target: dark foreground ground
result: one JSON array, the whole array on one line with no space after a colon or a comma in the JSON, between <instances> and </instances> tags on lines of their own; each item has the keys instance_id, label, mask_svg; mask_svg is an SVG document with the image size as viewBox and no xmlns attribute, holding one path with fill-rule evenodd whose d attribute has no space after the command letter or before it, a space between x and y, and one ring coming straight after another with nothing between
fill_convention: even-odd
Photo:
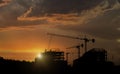
<instances>
[{"instance_id":1,"label":"dark foreground ground","mask_svg":"<svg viewBox=\"0 0 120 74\"><path fill-rule=\"evenodd\" d=\"M62 62L64 61L58 61L49 63L49 64L47 63L43 63L29 62L22 61L8 60L1 58L0 59L0 74L83 74L88 73L93 74L91 73L98 74L109 73L116 74L120 74L120 66L116 66L111 62L90 62L92 63L75 61L74 62L73 66L71 66L67 65L67 62L66 61Z\"/></svg>"}]
</instances>

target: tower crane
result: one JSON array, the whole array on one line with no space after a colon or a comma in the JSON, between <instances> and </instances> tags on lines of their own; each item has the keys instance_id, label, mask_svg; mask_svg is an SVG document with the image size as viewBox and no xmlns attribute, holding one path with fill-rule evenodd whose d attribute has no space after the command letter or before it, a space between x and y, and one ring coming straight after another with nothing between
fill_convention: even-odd
<instances>
[{"instance_id":1,"label":"tower crane","mask_svg":"<svg viewBox=\"0 0 120 74\"><path fill-rule=\"evenodd\" d=\"M83 44L75 46L74 46L66 48L66 49L77 48L78 50L78 58L80 58L80 47L83 47Z\"/></svg>"},{"instance_id":2,"label":"tower crane","mask_svg":"<svg viewBox=\"0 0 120 74\"><path fill-rule=\"evenodd\" d=\"M56 36L60 37L64 37L74 39L83 40L84 42L85 54L87 51L87 43L91 41L94 43L95 41L95 39L90 39L85 36L84 38L77 37L65 35L55 34L51 33L47 33L47 35Z\"/></svg>"}]
</instances>

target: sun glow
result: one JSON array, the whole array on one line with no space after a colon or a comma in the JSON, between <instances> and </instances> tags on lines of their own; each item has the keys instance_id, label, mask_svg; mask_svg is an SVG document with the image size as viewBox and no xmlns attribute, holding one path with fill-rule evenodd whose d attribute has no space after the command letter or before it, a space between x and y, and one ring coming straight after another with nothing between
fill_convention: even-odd
<instances>
[{"instance_id":1,"label":"sun glow","mask_svg":"<svg viewBox=\"0 0 120 74\"><path fill-rule=\"evenodd\" d=\"M120 42L120 39L118 39L117 42Z\"/></svg>"},{"instance_id":2,"label":"sun glow","mask_svg":"<svg viewBox=\"0 0 120 74\"><path fill-rule=\"evenodd\" d=\"M41 59L43 57L41 53L40 53L36 56Z\"/></svg>"}]
</instances>

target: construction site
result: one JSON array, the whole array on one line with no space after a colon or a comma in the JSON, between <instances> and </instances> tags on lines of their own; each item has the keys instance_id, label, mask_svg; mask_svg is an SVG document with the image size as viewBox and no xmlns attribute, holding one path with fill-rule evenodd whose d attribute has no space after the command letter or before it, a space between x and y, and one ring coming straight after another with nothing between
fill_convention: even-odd
<instances>
[{"instance_id":1,"label":"construction site","mask_svg":"<svg viewBox=\"0 0 120 74\"><path fill-rule=\"evenodd\" d=\"M37 56L33 62L18 61L12 60L7 60L1 57L0 58L0 68L2 73L6 74L8 73L17 74L18 72L22 74L84 74L89 72L90 73L120 73L120 66L116 66L113 62L108 60L108 55L107 51L103 48L94 48L90 49L87 47L88 43L88 42L95 43L95 39L91 39L86 37L86 35L84 38L76 37L71 36L63 35L48 33L48 35L52 36L65 37L73 39L81 40L84 42L80 44L75 46L68 47L65 49L70 49L74 48L77 49L77 58L73 59L72 64L73 65L69 64L69 63L71 56L73 56L75 55L70 53L72 52L65 52L61 50L53 49L50 48L50 44L51 40L50 38L48 49L45 49L45 51ZM81 50L84 50L84 52L81 52Z\"/></svg>"},{"instance_id":2,"label":"construction site","mask_svg":"<svg viewBox=\"0 0 120 74\"><path fill-rule=\"evenodd\" d=\"M65 71L70 72L68 71L71 66L72 71L71 70L70 73L72 72L78 74L79 73L83 72L88 70L88 71L90 70L93 74L94 72L95 71L91 71L94 69L99 72L103 73L105 70L105 72L109 72L111 69L112 71L112 69L114 65L111 61L108 61L107 56L108 58L108 54L107 51L103 48L94 48L90 49L87 47L87 43L90 42L95 43L95 39L90 39L86 37L82 38L76 37L71 36L63 35L48 33L48 35L52 36L65 37L79 40L83 40L83 43L82 44L70 47L65 48L68 49L76 48L77 49L77 53L76 53L78 57L76 58L78 59L74 59L72 65L68 64L69 60L71 57L68 56L71 55L73 56L74 55L69 53L71 52L66 52L58 50L59 51L52 49L54 50L50 49L46 49L44 53L40 54L43 55L43 59L42 59L38 57L37 56L35 60L36 64L39 64L39 66L43 66L46 65L42 63L44 63L49 64L47 65L51 66L50 68L51 70L51 67L54 68L53 70L56 70L58 72L64 72L62 73L67 72ZM85 49L84 50L84 52L82 56L81 54L81 48ZM58 71L61 70L63 71ZM54 72L57 74L55 71Z\"/></svg>"},{"instance_id":3,"label":"construction site","mask_svg":"<svg viewBox=\"0 0 120 74\"><path fill-rule=\"evenodd\" d=\"M62 50L63 53L62 53L62 55L59 56L60 57L60 56L63 56L63 54L64 54L64 57L65 59L68 62L70 57L69 57L69 55L72 55L73 56L74 54L71 53L73 51L66 51L71 49L74 50L74 49L77 49L77 53L74 53L77 54L77 58L80 58L82 55L85 54L86 52L88 52L88 49L89 49L87 45L88 45L88 43L95 43L95 39L92 38L92 39L88 38L86 36L82 38L81 37L69 36L69 35L61 35L61 34L47 33L48 36L50 36L49 43L48 43L48 48L47 49L45 49L45 54L47 50L48 52L51 52L51 51L54 52L53 54L55 54L55 52L56 52L56 56L57 54L60 51L61 54L61 52L60 49L58 50L58 49L53 49L50 46L52 42L52 39L53 37L58 37L58 38L61 37L62 38L74 39L74 40L77 40L79 42L79 41L82 41L83 42L73 46L66 47L66 50L64 51ZM81 52L82 49L82 52ZM54 50L56 50L54 51ZM64 53L64 52L66 52ZM63 59L63 57L62 58ZM57 52L56 51L57 51ZM60 59L61 59L61 58Z\"/></svg>"}]
</instances>

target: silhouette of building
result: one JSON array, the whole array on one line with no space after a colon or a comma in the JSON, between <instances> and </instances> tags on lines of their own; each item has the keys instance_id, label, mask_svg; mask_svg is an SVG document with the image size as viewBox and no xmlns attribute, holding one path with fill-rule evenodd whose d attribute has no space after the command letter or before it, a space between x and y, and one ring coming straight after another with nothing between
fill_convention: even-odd
<instances>
[{"instance_id":1,"label":"silhouette of building","mask_svg":"<svg viewBox=\"0 0 120 74\"><path fill-rule=\"evenodd\" d=\"M92 63L105 62L107 61L107 51L105 49L99 48L94 48L92 49L87 52L81 57L75 60L74 60L73 64L76 65L74 64L87 63L91 64Z\"/></svg>"},{"instance_id":2,"label":"silhouette of building","mask_svg":"<svg viewBox=\"0 0 120 74\"><path fill-rule=\"evenodd\" d=\"M64 52L62 51L44 51L46 52L42 53L42 58L40 59L39 57L35 59L35 62L39 68L40 70L42 68L43 69L44 67L45 71L47 70L48 73L55 74L61 74L65 72L66 72L67 68L67 61L64 60Z\"/></svg>"},{"instance_id":3,"label":"silhouette of building","mask_svg":"<svg viewBox=\"0 0 120 74\"><path fill-rule=\"evenodd\" d=\"M50 60L53 61L63 61L64 59L64 52L60 51L48 51L44 53L43 52L43 56L47 57L45 58Z\"/></svg>"},{"instance_id":4,"label":"silhouette of building","mask_svg":"<svg viewBox=\"0 0 120 74\"><path fill-rule=\"evenodd\" d=\"M73 64L73 68L75 72L80 72L80 70L83 71L89 71L90 70L93 74L94 71L92 70L95 70L99 72L104 72L105 71L110 72L108 71L112 70L114 64L112 62L108 61L107 60L107 51L105 49L99 48L94 48L92 49L87 52L81 57L75 60L74 60Z\"/></svg>"},{"instance_id":5,"label":"silhouette of building","mask_svg":"<svg viewBox=\"0 0 120 74\"><path fill-rule=\"evenodd\" d=\"M99 48L94 48L84 54L82 58L84 58L84 60L88 61L91 62L89 61L94 62L103 62L107 61L107 51L105 49Z\"/></svg>"},{"instance_id":6,"label":"silhouette of building","mask_svg":"<svg viewBox=\"0 0 120 74\"><path fill-rule=\"evenodd\" d=\"M44 51L46 52L42 53L42 59L38 57L36 57L35 61L38 62L38 61L43 60L51 62L55 61L53 62L58 61L64 61L64 52L62 51Z\"/></svg>"}]
</instances>

